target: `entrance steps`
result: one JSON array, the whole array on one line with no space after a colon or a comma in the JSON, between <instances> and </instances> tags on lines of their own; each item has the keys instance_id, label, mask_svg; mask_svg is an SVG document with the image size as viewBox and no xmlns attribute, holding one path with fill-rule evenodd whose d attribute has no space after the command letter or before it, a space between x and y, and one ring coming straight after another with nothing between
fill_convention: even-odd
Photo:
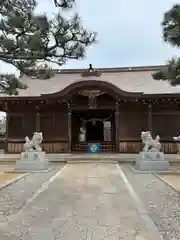
<instances>
[{"instance_id":1,"label":"entrance steps","mask_svg":"<svg viewBox=\"0 0 180 240\"><path fill-rule=\"evenodd\" d=\"M50 154L52 153L47 153L47 157L50 162L65 162L69 163L86 162L107 162L105 163L112 162L132 162L136 159L136 155L138 154L124 154L108 153L94 154L72 153L74 154L66 153L58 153ZM0 162L14 162L20 158L20 154L0 154Z\"/></svg>"},{"instance_id":2,"label":"entrance steps","mask_svg":"<svg viewBox=\"0 0 180 240\"><path fill-rule=\"evenodd\" d=\"M108 163L127 162L131 162L135 161L136 157L137 154L117 154L113 153L109 154L105 154L101 153L102 154L48 154L49 161L55 162L64 161L62 162L73 163L86 163L91 162L96 163L94 162Z\"/></svg>"},{"instance_id":3,"label":"entrance steps","mask_svg":"<svg viewBox=\"0 0 180 240\"><path fill-rule=\"evenodd\" d=\"M103 163L112 164L116 164L119 162L115 160L96 160L90 159L92 160L69 160L68 159L67 164L71 164L86 163Z\"/></svg>"},{"instance_id":4,"label":"entrance steps","mask_svg":"<svg viewBox=\"0 0 180 240\"><path fill-rule=\"evenodd\" d=\"M112 162L131 163L135 162L136 158L137 158L138 154L118 153L107 153L93 154L81 153L77 154L73 153L66 154L62 153L57 153L55 154L47 154L49 161L56 162L65 162L70 163L75 162L73 163L82 162ZM165 160L167 160L171 163L180 163L180 154L165 154Z\"/></svg>"}]
</instances>

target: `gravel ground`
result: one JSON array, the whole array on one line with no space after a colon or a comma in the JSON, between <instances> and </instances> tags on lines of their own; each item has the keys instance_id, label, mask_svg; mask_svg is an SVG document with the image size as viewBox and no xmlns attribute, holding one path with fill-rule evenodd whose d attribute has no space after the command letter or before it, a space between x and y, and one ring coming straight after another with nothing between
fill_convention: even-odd
<instances>
[{"instance_id":1,"label":"gravel ground","mask_svg":"<svg viewBox=\"0 0 180 240\"><path fill-rule=\"evenodd\" d=\"M136 202L129 193L126 185L122 179L119 168L114 164L93 164L69 164L63 171L59 173L51 184L46 188L11 221L6 224L0 225L0 240L101 240L119 240L157 240L152 236L147 229L137 209Z\"/></svg>"},{"instance_id":2,"label":"gravel ground","mask_svg":"<svg viewBox=\"0 0 180 240\"><path fill-rule=\"evenodd\" d=\"M180 240L180 197L177 191L176 191L152 174L139 174L135 173L127 166L122 166L123 170L132 186L148 211L151 218L154 222L165 240Z\"/></svg>"},{"instance_id":3,"label":"gravel ground","mask_svg":"<svg viewBox=\"0 0 180 240\"><path fill-rule=\"evenodd\" d=\"M25 205L27 200L40 188L43 183L44 183L57 172L60 168L64 166L64 164L58 165L58 168L57 168L45 173L33 173L29 174L23 178L16 182L0 190L0 223L2 222L6 222L9 218L10 217L15 214Z\"/></svg>"}]
</instances>

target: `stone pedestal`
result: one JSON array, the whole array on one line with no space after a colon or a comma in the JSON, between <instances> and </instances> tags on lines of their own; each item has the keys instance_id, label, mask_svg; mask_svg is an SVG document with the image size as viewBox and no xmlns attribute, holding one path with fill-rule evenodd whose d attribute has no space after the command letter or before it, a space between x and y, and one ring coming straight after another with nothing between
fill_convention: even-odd
<instances>
[{"instance_id":1,"label":"stone pedestal","mask_svg":"<svg viewBox=\"0 0 180 240\"><path fill-rule=\"evenodd\" d=\"M20 160L18 160L16 161L15 170L25 170L29 171L40 170L44 170L48 169L48 160L45 152L39 152L31 151L33 152L28 152L27 154L24 152L22 152L20 156Z\"/></svg>"},{"instance_id":2,"label":"stone pedestal","mask_svg":"<svg viewBox=\"0 0 180 240\"><path fill-rule=\"evenodd\" d=\"M142 171L168 171L169 167L169 163L168 161L164 159L164 153L162 152L140 152L138 158L136 160L136 168Z\"/></svg>"}]
</instances>

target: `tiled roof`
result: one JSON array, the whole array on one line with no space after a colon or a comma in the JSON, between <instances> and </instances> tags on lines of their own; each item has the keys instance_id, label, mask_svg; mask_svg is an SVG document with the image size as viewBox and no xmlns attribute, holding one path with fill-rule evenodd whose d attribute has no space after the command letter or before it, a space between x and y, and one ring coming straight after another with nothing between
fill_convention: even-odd
<instances>
[{"instance_id":1,"label":"tiled roof","mask_svg":"<svg viewBox=\"0 0 180 240\"><path fill-rule=\"evenodd\" d=\"M91 77L82 77L82 72L83 74L84 69L80 69L56 71L55 75L50 79L46 80L32 79L26 76L21 77L21 81L26 84L27 84L28 88L24 90L19 90L19 97L37 97L43 94L50 94L62 91L63 89L76 82L91 80L98 81L104 81L112 84L123 91L136 93L137 92L143 92L143 94L171 94L180 93L180 86L174 87L170 85L167 81L157 81L152 78L152 73L158 70L161 67L150 67L116 68L98 69L102 73L100 77L93 76ZM0 94L0 97L5 97L5 94Z\"/></svg>"}]
</instances>

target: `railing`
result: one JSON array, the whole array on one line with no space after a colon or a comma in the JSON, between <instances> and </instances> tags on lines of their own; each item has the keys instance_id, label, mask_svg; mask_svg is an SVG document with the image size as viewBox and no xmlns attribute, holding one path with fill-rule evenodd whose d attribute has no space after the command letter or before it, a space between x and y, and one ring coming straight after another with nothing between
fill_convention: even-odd
<instances>
[{"instance_id":1,"label":"railing","mask_svg":"<svg viewBox=\"0 0 180 240\"><path fill-rule=\"evenodd\" d=\"M43 150L47 152L48 153L59 153L68 152L68 141L58 140L49 141L51 140L47 141L44 141L42 145ZM122 153L139 153L139 151L141 151L143 146L141 140L122 140L120 141L119 142L119 152ZM13 140L7 139L4 143L4 139L3 138L0 142L0 148L5 150L5 152L12 153L19 153L23 151L24 140ZM161 142L162 146L162 150L164 153L173 154L180 152L180 142L178 142L167 140L169 141L162 140ZM100 143L100 146L101 152L116 152L116 146L114 142L102 142L104 143ZM87 142L85 143L74 143L72 147L72 152L87 152L88 150L88 144Z\"/></svg>"},{"instance_id":2,"label":"railing","mask_svg":"<svg viewBox=\"0 0 180 240\"><path fill-rule=\"evenodd\" d=\"M143 145L141 141L142 140L121 140L119 143L120 154L121 153L140 153L138 152L142 151ZM176 142L171 140L162 140L161 143L161 151L168 154L175 154L179 152L180 148L180 142Z\"/></svg>"},{"instance_id":3,"label":"railing","mask_svg":"<svg viewBox=\"0 0 180 240\"><path fill-rule=\"evenodd\" d=\"M58 140L51 140L47 141L43 141L42 146L43 151L44 151L48 153L61 153L68 152L68 141ZM25 141L21 140L14 140L9 139L6 144L5 152L10 153L22 153L20 152L24 151L24 145Z\"/></svg>"}]
</instances>

